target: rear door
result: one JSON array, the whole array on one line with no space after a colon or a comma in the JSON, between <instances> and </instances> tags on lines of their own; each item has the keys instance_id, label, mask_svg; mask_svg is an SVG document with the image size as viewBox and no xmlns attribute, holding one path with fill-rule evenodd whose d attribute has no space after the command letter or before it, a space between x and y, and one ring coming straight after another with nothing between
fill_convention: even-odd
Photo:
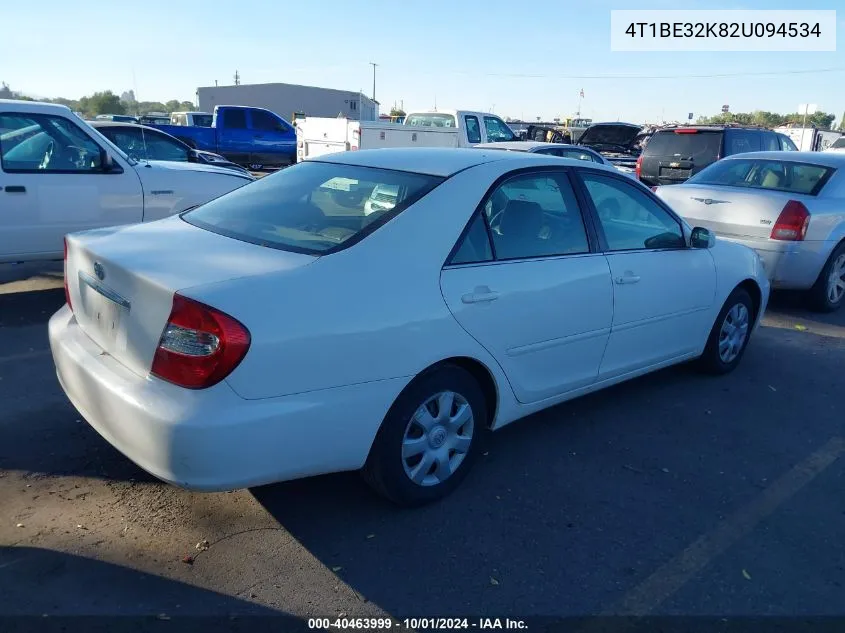
<instances>
[{"instance_id":1,"label":"rear door","mask_svg":"<svg viewBox=\"0 0 845 633\"><path fill-rule=\"evenodd\" d=\"M441 273L441 288L448 307L462 327L491 353L504 370L520 403L536 402L593 383L596 378L612 322L613 302L610 272L606 258L597 251L593 231L585 221L565 168L513 174L494 188L480 206Z\"/></svg>"},{"instance_id":2,"label":"rear door","mask_svg":"<svg viewBox=\"0 0 845 633\"><path fill-rule=\"evenodd\" d=\"M253 148L253 132L249 129L246 110L239 108L221 108L222 114L219 110L216 125L216 130L219 152L233 162L240 164L247 165L251 164L251 156Z\"/></svg>"},{"instance_id":3,"label":"rear door","mask_svg":"<svg viewBox=\"0 0 845 633\"><path fill-rule=\"evenodd\" d=\"M578 168L588 198L596 215L599 238L605 250L613 281L614 307L612 329L600 368L599 378L613 378L687 355L701 348L711 325L709 312L715 298L716 284L715 264L709 249L688 249L680 220L642 187L624 176Z\"/></svg>"},{"instance_id":4,"label":"rear door","mask_svg":"<svg viewBox=\"0 0 845 633\"><path fill-rule=\"evenodd\" d=\"M67 233L101 227L138 222L142 220L143 200L140 180L132 167L117 157L111 171L105 171L101 157L103 148L79 125L69 118L44 114L4 113L0 110L0 129L6 130L0 138L0 259L61 257L62 238Z\"/></svg>"},{"instance_id":5,"label":"rear door","mask_svg":"<svg viewBox=\"0 0 845 633\"><path fill-rule=\"evenodd\" d=\"M723 134L723 130L710 130L695 128L678 128L671 130L660 130L652 136L642 153L640 180L650 186L681 183L719 159L721 155Z\"/></svg>"}]
</instances>

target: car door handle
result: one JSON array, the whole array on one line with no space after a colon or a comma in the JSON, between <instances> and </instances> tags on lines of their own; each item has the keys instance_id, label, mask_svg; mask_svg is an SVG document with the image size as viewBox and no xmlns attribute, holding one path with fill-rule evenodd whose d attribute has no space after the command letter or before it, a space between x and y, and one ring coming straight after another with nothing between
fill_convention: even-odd
<instances>
[{"instance_id":1,"label":"car door handle","mask_svg":"<svg viewBox=\"0 0 845 633\"><path fill-rule=\"evenodd\" d=\"M462 302L466 304L490 302L498 299L499 295L485 286L475 288L473 293L464 294L461 298Z\"/></svg>"},{"instance_id":2,"label":"car door handle","mask_svg":"<svg viewBox=\"0 0 845 633\"><path fill-rule=\"evenodd\" d=\"M619 285L630 284L636 283L640 281L641 277L633 274L626 273L626 275L615 278L615 283Z\"/></svg>"},{"instance_id":3,"label":"car door handle","mask_svg":"<svg viewBox=\"0 0 845 633\"><path fill-rule=\"evenodd\" d=\"M5 187L5 191L8 193L24 193L27 191L26 190L25 186L15 186L11 185Z\"/></svg>"}]
</instances>

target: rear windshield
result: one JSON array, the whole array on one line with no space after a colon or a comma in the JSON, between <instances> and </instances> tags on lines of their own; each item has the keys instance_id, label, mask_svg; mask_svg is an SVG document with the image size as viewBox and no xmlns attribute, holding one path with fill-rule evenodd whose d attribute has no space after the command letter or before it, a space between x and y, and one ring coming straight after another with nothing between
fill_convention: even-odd
<instances>
[{"instance_id":1,"label":"rear windshield","mask_svg":"<svg viewBox=\"0 0 845 633\"><path fill-rule=\"evenodd\" d=\"M208 127L212 127L213 115L209 114L194 114L193 117L193 122L195 126Z\"/></svg>"},{"instance_id":2,"label":"rear windshield","mask_svg":"<svg viewBox=\"0 0 845 633\"><path fill-rule=\"evenodd\" d=\"M674 157L684 160L690 160L698 164L716 161L719 153L722 137L722 131L698 131L694 133L677 133L673 131L659 131L650 138L643 151L644 156Z\"/></svg>"},{"instance_id":3,"label":"rear windshield","mask_svg":"<svg viewBox=\"0 0 845 633\"><path fill-rule=\"evenodd\" d=\"M772 190L800 194L815 195L819 193L835 170L827 166L776 160L730 159L720 161L709 166L688 180L689 184L721 185L766 190Z\"/></svg>"},{"instance_id":4,"label":"rear windshield","mask_svg":"<svg viewBox=\"0 0 845 633\"><path fill-rule=\"evenodd\" d=\"M288 168L233 191L182 215L184 220L199 227L236 239L274 248L309 254L322 255L348 247L375 230L440 184L443 178L413 173L313 161L308 161Z\"/></svg>"},{"instance_id":5,"label":"rear windshield","mask_svg":"<svg viewBox=\"0 0 845 633\"><path fill-rule=\"evenodd\" d=\"M413 114L406 117L404 124L412 126L441 127L453 128L456 127L456 121L454 116L449 114L431 113L429 114Z\"/></svg>"}]
</instances>

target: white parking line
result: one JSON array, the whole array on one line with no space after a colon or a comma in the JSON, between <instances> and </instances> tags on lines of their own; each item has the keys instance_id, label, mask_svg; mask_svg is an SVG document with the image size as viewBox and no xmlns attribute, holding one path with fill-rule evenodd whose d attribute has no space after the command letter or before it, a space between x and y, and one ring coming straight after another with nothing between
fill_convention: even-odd
<instances>
[{"instance_id":1,"label":"white parking line","mask_svg":"<svg viewBox=\"0 0 845 633\"><path fill-rule=\"evenodd\" d=\"M50 355L51 353L51 349L45 349L41 350L34 350L27 352L0 357L0 364L8 362L24 361Z\"/></svg>"}]
</instances>

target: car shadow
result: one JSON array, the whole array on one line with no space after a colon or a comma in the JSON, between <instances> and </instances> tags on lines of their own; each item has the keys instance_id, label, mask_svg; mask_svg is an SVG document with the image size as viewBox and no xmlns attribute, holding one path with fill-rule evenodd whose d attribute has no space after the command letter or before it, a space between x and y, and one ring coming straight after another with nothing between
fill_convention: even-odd
<instances>
[{"instance_id":1,"label":"car shadow","mask_svg":"<svg viewBox=\"0 0 845 633\"><path fill-rule=\"evenodd\" d=\"M838 383L819 384L815 372L835 372L845 359L843 342L809 333L762 328L757 336L768 344L750 345L742 364L731 376L703 377L687 365L661 371L543 411L493 434L489 448L460 487L440 503L414 509L400 509L375 496L356 473L331 475L252 489L252 494L280 524L362 596L400 618L420 615L421 604L441 615L493 615L506 614L579 616L599 613L733 510L757 496L766 483L805 457L807 449L842 431L834 408L840 397ZM736 599L739 612L766 613L767 605L744 602L747 596ZM699 604L674 606L694 610Z\"/></svg>"},{"instance_id":2,"label":"car shadow","mask_svg":"<svg viewBox=\"0 0 845 633\"><path fill-rule=\"evenodd\" d=\"M214 631L214 620L232 624L232 618L241 618L244 625L237 630L253 630L247 624L258 622L272 622L276 630L306 630L305 622L298 617L254 603L171 579L139 571L123 566L66 553L35 547L5 547L0 547L0 575L4 576L3 590L0 594L0 627L5 631L14 630L16 622L20 630L35 631L45 630L47 622L53 626L50 630L111 631L144 630L143 624L181 631Z\"/></svg>"}]
</instances>

